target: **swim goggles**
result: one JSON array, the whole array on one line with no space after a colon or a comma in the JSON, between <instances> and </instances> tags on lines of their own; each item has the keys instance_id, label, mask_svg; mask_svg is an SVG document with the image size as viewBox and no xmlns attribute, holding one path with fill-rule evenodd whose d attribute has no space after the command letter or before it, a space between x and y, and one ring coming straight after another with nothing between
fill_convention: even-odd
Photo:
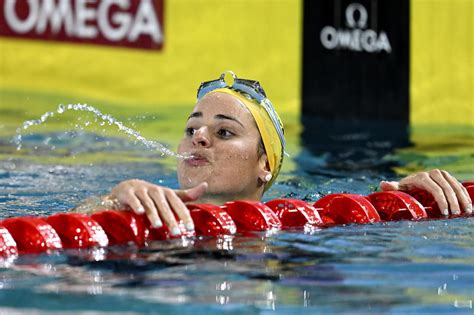
<instances>
[{"instance_id":1,"label":"swim goggles","mask_svg":"<svg viewBox=\"0 0 474 315\"><path fill-rule=\"evenodd\" d=\"M266 97L266 93L258 81L238 78L232 71L225 71L220 75L219 79L210 81L202 82L197 92L197 99L199 100L211 91L221 88L230 88L237 91L245 93L261 105L262 105L270 118L277 132L284 151L286 144L284 136L284 131L278 115L275 110L270 100ZM226 73L230 73L234 81L231 86L226 83L225 78Z\"/></svg>"}]
</instances>

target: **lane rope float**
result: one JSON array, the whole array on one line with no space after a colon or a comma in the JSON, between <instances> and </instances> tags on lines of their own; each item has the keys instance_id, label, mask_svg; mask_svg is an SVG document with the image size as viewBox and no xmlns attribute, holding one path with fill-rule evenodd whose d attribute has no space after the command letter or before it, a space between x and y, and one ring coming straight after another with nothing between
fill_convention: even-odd
<instances>
[{"instance_id":1,"label":"lane rope float","mask_svg":"<svg viewBox=\"0 0 474 315\"><path fill-rule=\"evenodd\" d=\"M92 248L126 244L134 244L140 247L146 246L148 241L163 240L175 238L201 236L214 237L237 234L252 235L261 231L274 231L290 229L323 228L341 224L363 224L388 221L434 219L441 218L441 214L432 195L425 191L417 189L406 193L398 191L375 192L366 196L354 194L329 194L311 204L302 200L289 198L272 200L265 203L257 201L240 200L228 202L221 206L209 204L189 204L188 208L195 225L195 231L187 231L183 222L177 218L182 235L173 236L167 227L153 228L145 215L139 215L130 211L117 211L107 210L88 215L76 213L57 213L45 218L31 216L11 218L0 221L0 257L12 257L22 254L34 254L47 252L52 250ZM473 201L474 199L474 181L462 183ZM450 217L472 217L474 214L450 215Z\"/></svg>"}]
</instances>

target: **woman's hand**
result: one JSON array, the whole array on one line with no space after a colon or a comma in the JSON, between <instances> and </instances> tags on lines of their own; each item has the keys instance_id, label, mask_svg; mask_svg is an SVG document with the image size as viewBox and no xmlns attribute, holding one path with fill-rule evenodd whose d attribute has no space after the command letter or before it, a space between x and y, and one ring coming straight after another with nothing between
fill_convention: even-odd
<instances>
[{"instance_id":1,"label":"woman's hand","mask_svg":"<svg viewBox=\"0 0 474 315\"><path fill-rule=\"evenodd\" d=\"M389 182L383 181L379 184L382 191L398 190L407 192L415 188L419 188L428 192L433 196L437 203L440 210L443 215L449 215L449 213L456 215L462 212L470 214L472 213L472 201L467 191L458 180L457 180L447 172L443 170L436 169L426 172L419 172L408 176L404 178L399 182Z\"/></svg>"},{"instance_id":2,"label":"woman's hand","mask_svg":"<svg viewBox=\"0 0 474 315\"><path fill-rule=\"evenodd\" d=\"M163 221L168 227L172 235L181 235L174 213L184 222L187 230L194 230L194 224L189 211L184 203L190 201L196 200L205 193L208 186L205 182L193 188L186 190L175 190L140 180L128 180L120 183L112 189L110 198L116 198L119 203L129 207L138 214L146 213L153 227L157 228L163 226Z\"/></svg>"}]
</instances>

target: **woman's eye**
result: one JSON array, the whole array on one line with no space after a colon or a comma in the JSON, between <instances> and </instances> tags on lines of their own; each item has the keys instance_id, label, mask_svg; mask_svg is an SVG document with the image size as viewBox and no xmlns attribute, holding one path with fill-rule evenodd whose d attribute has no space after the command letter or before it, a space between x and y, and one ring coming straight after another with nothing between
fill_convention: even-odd
<instances>
[{"instance_id":1,"label":"woman's eye","mask_svg":"<svg viewBox=\"0 0 474 315\"><path fill-rule=\"evenodd\" d=\"M217 133L218 135L219 136L223 138L228 138L232 136L233 134L233 133L226 129L219 129Z\"/></svg>"},{"instance_id":2,"label":"woman's eye","mask_svg":"<svg viewBox=\"0 0 474 315\"><path fill-rule=\"evenodd\" d=\"M186 135L191 136L195 133L195 129L190 127L186 128L185 131Z\"/></svg>"}]
</instances>

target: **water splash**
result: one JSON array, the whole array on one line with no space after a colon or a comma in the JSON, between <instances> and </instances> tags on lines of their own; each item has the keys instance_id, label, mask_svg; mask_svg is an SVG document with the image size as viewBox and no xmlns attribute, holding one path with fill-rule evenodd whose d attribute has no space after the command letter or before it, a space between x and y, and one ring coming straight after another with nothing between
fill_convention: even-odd
<instances>
[{"instance_id":1,"label":"water splash","mask_svg":"<svg viewBox=\"0 0 474 315\"><path fill-rule=\"evenodd\" d=\"M62 114L69 110L92 113L95 117L96 122L100 120L100 125L103 126L107 124L110 126L115 125L119 130L151 150L159 150L162 156L167 155L181 159L189 158L189 156L179 154L170 150L161 143L147 139L140 134L140 132L126 126L124 124L108 114L103 114L101 111L94 107L86 104L70 104L66 105L60 104L57 110L44 113L39 119L26 121L16 130L16 135L13 140L13 142L19 151L22 147L22 133L31 127L40 125L44 123L49 119L59 114ZM89 125L89 122L86 122L85 126Z\"/></svg>"}]
</instances>

